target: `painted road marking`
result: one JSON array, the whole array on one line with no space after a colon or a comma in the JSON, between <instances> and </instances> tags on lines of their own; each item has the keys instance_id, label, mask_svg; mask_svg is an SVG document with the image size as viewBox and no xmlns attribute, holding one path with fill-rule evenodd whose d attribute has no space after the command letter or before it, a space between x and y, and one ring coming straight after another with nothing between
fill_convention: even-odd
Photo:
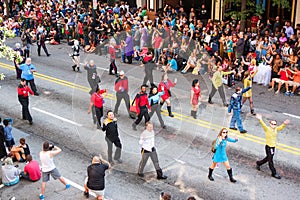
<instances>
[{"instance_id":1,"label":"painted road marking","mask_svg":"<svg viewBox=\"0 0 300 200\"><path fill-rule=\"evenodd\" d=\"M181 114L174 112L174 118L185 122L194 124L198 126L204 127L210 129L215 128L213 129L218 129L223 128L223 126L215 124L212 123L204 120L199 119L195 119L192 117ZM70 82L60 79L38 73L35 73L35 76L38 78L58 84L73 88L79 90L86 92L90 92L90 88ZM239 134L239 132L230 130L230 132L238 133L240 138L260 144L265 145L265 138L249 134ZM294 154L300 156L300 148L295 147L291 146L281 143L277 143L277 144L276 148L280 150ZM11 70L15 70L14 66L3 63L0 62L1 66L0 67L2 67ZM103 96L112 100L114 100L117 98L112 94L107 94ZM167 115L166 112L162 112L163 115ZM289 115L291 114L285 113ZM295 115L292 116L295 117Z\"/></svg>"},{"instance_id":2,"label":"painted road marking","mask_svg":"<svg viewBox=\"0 0 300 200\"><path fill-rule=\"evenodd\" d=\"M83 125L70 120L59 116L54 114L40 109L35 107L32 108L32 109L45 114L53 117L58 119L69 123L77 126L82 127Z\"/></svg>"},{"instance_id":3,"label":"painted road marking","mask_svg":"<svg viewBox=\"0 0 300 200\"><path fill-rule=\"evenodd\" d=\"M300 116L295 115L287 113L282 113L285 115L299 119L300 119Z\"/></svg>"}]
</instances>

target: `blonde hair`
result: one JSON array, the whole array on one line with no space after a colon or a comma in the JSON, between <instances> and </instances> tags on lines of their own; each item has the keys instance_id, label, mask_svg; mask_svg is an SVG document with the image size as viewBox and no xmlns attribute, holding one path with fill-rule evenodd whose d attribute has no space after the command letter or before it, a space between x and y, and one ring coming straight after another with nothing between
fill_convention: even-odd
<instances>
[{"instance_id":1,"label":"blonde hair","mask_svg":"<svg viewBox=\"0 0 300 200\"><path fill-rule=\"evenodd\" d=\"M13 161L11 157L7 157L4 161L5 165L13 165Z\"/></svg>"}]
</instances>

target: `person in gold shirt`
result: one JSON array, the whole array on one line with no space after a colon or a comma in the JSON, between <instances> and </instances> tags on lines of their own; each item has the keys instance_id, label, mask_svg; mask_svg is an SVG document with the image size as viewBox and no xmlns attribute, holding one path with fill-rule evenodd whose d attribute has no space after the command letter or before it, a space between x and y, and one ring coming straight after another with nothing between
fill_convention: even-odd
<instances>
[{"instance_id":1,"label":"person in gold shirt","mask_svg":"<svg viewBox=\"0 0 300 200\"><path fill-rule=\"evenodd\" d=\"M224 89L222 81L222 76L230 74L235 73L234 70L228 72L224 72L222 66L219 66L217 70L213 75L212 79L212 88L210 93L209 96L208 103L213 105L212 98L215 94L218 89L218 93L219 92L221 99L222 97L223 105L226 107L228 107L228 103L227 105L225 97Z\"/></svg>"},{"instance_id":2,"label":"person in gold shirt","mask_svg":"<svg viewBox=\"0 0 300 200\"><path fill-rule=\"evenodd\" d=\"M277 126L277 124L276 120L270 120L270 126L267 126L262 119L262 115L258 114L256 116L260 123L265 133L266 137L266 147L265 145L266 156L265 158L261 160L256 162L256 169L259 170L260 170L260 166L266 163L267 162L269 163L269 167L272 173L272 177L279 179L281 179L281 177L279 174L278 175L274 166L273 159L275 151L276 142L277 136L277 132L282 130L290 121L287 119L279 126Z\"/></svg>"},{"instance_id":3,"label":"person in gold shirt","mask_svg":"<svg viewBox=\"0 0 300 200\"><path fill-rule=\"evenodd\" d=\"M253 102L252 93L252 89L248 90L247 92L243 93L242 105L244 105L244 104L248 99L249 101L251 114L254 115L256 115L255 111L254 113ZM248 87L251 87L252 86L253 78L255 74L256 73L252 73L251 75L250 71L246 71L244 74L244 79L243 81L244 85L244 89Z\"/></svg>"}]
</instances>

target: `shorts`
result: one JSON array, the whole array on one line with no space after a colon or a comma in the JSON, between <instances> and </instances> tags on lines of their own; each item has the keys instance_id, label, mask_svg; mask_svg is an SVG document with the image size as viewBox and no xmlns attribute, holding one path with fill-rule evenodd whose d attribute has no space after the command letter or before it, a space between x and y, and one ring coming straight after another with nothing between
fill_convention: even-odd
<instances>
[{"instance_id":1,"label":"shorts","mask_svg":"<svg viewBox=\"0 0 300 200\"><path fill-rule=\"evenodd\" d=\"M286 81L282 80L279 78L273 78L273 79L275 82L284 84Z\"/></svg>"},{"instance_id":2,"label":"shorts","mask_svg":"<svg viewBox=\"0 0 300 200\"><path fill-rule=\"evenodd\" d=\"M106 190L102 189L104 190L96 190L88 189L92 192L93 192L98 196L104 196L104 191ZM88 177L86 177L84 183L87 187Z\"/></svg>"},{"instance_id":3,"label":"shorts","mask_svg":"<svg viewBox=\"0 0 300 200\"><path fill-rule=\"evenodd\" d=\"M7 141L5 141L6 148L7 147L13 147L14 144L15 146L15 142L13 138L11 140Z\"/></svg>"},{"instance_id":4,"label":"shorts","mask_svg":"<svg viewBox=\"0 0 300 200\"><path fill-rule=\"evenodd\" d=\"M52 178L56 179L55 180L60 178L61 176L61 175L57 169L57 168L54 169L48 172L42 172L42 182L47 182L50 180L50 176L51 174Z\"/></svg>"},{"instance_id":5,"label":"shorts","mask_svg":"<svg viewBox=\"0 0 300 200\"><path fill-rule=\"evenodd\" d=\"M292 81L288 81L289 86L294 86L299 87L300 85L300 83Z\"/></svg>"}]
</instances>

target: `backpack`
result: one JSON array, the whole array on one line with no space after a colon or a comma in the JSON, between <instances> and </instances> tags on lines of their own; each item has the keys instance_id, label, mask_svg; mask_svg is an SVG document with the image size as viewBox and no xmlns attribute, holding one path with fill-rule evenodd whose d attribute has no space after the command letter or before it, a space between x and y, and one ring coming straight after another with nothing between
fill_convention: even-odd
<instances>
[{"instance_id":1,"label":"backpack","mask_svg":"<svg viewBox=\"0 0 300 200\"><path fill-rule=\"evenodd\" d=\"M214 154L216 151L215 147L216 141L216 140L217 139L213 140L211 150Z\"/></svg>"}]
</instances>

